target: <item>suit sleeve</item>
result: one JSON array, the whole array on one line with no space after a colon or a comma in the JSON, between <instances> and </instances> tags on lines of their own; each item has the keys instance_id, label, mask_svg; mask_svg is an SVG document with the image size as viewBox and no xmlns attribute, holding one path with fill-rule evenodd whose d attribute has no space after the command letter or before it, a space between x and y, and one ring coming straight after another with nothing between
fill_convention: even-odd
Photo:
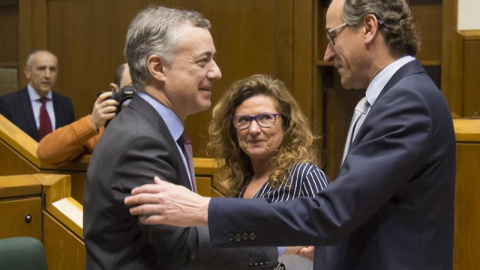
<instances>
[{"instance_id":1,"label":"suit sleeve","mask_svg":"<svg viewBox=\"0 0 480 270\"><path fill-rule=\"evenodd\" d=\"M37 150L37 155L42 162L54 165L63 165L73 160L83 154L91 154L101 135L95 131L91 124L91 116L89 115L76 121L69 125L64 126L47 135L39 142Z\"/></svg>"},{"instance_id":2,"label":"suit sleeve","mask_svg":"<svg viewBox=\"0 0 480 270\"><path fill-rule=\"evenodd\" d=\"M337 243L362 224L384 205L391 197L402 189L420 168L424 156L429 154L432 127L430 111L423 96L416 91L405 89L398 91L392 89L382 97L382 102L377 102L371 110L357 136L357 145L352 148L345 161L338 178L322 191L318 192L315 198L298 198L289 202L269 203L263 199L245 200L212 198L209 208L209 223L212 245L229 247L236 246L286 245L331 245ZM256 235L252 241L231 241L228 236L246 232Z\"/></svg>"},{"instance_id":3,"label":"suit sleeve","mask_svg":"<svg viewBox=\"0 0 480 270\"><path fill-rule=\"evenodd\" d=\"M142 225L137 220L135 225L142 234L146 236L155 253L158 263L162 265L162 269L244 269L249 268L249 263L257 264L257 270L266 267L272 268L277 260L278 256L276 247L266 248L222 249L212 248L209 239L208 229L204 227L183 228L163 225ZM156 136L144 134L127 144L120 155L118 163L114 168L115 183L113 187L114 197L118 203L118 207L127 208L123 203L124 198L130 194L132 189L143 184L152 183L154 175L167 181L178 184L187 185L188 181L186 170L183 174L183 163L179 163L175 157L178 152L175 145L169 145ZM136 220L138 217L129 217Z\"/></svg>"}]
</instances>

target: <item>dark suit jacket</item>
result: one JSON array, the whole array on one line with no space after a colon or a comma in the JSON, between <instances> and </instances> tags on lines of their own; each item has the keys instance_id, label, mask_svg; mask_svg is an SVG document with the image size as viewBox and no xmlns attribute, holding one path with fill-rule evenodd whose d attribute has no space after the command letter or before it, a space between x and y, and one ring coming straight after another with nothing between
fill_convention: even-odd
<instances>
[{"instance_id":1,"label":"dark suit jacket","mask_svg":"<svg viewBox=\"0 0 480 270\"><path fill-rule=\"evenodd\" d=\"M153 183L153 177L158 176L167 181L190 188L188 175L175 142L162 118L153 107L139 96L135 96L127 107L112 120L93 153L87 173L83 203L84 211L84 237L87 250L86 269L139 269L248 269L248 263L252 260L267 262L271 269L277 260L277 248L252 248L241 250L234 249L230 250L217 249L210 247L208 229L203 227L182 228L162 225L146 226L139 223L137 217L129 214L128 207L124 205L124 198L130 195L133 188L148 183Z\"/></svg>"},{"instance_id":2,"label":"dark suit jacket","mask_svg":"<svg viewBox=\"0 0 480 270\"><path fill-rule=\"evenodd\" d=\"M282 245L298 245L302 244L331 245L325 248L317 247L315 257L314 269L340 270L345 269L379 270L398 269L453 269L453 241L456 152L454 132L450 112L442 94L425 72L417 60L407 64L397 71L385 87L367 115L336 180L319 193L316 198L302 198L283 203L270 204L260 199L240 201L232 199L212 199L209 208L209 222L212 246ZM257 236L255 241L228 242L228 236L231 232L253 231Z\"/></svg>"},{"instance_id":3,"label":"dark suit jacket","mask_svg":"<svg viewBox=\"0 0 480 270\"><path fill-rule=\"evenodd\" d=\"M27 87L16 92L15 92L4 95L0 97L0 113L38 142L40 139L38 129L36 125L30 97L29 97ZM55 125L58 128L69 124L75 121L74 111L72 103L69 98L52 91L52 99L55 115L56 122Z\"/></svg>"}]
</instances>

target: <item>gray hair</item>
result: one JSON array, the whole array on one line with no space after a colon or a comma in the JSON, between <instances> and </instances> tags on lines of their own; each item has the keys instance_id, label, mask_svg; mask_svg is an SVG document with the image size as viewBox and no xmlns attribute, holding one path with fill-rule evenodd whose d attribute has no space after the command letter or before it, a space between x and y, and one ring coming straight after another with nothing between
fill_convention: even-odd
<instances>
[{"instance_id":1,"label":"gray hair","mask_svg":"<svg viewBox=\"0 0 480 270\"><path fill-rule=\"evenodd\" d=\"M184 22L189 22L196 27L210 29L211 25L209 21L200 13L193 11L180 10L158 6L150 6L139 13L132 21L129 26L126 38L124 53L129 66L133 86L139 91L143 90L147 80L150 76L147 65L147 60L150 55L156 55L160 57L164 60L166 65L171 64L179 48L179 38L178 29Z\"/></svg>"},{"instance_id":2,"label":"gray hair","mask_svg":"<svg viewBox=\"0 0 480 270\"><path fill-rule=\"evenodd\" d=\"M385 39L387 46L392 54L405 54L415 56L419 49L421 43L420 34L417 26L413 19L408 3L404 0L346 0L343 9L343 20L349 25L356 26L366 15L371 14L375 15L377 19L384 22L380 24L379 28Z\"/></svg>"},{"instance_id":3,"label":"gray hair","mask_svg":"<svg viewBox=\"0 0 480 270\"><path fill-rule=\"evenodd\" d=\"M36 54L40 52L44 52L49 53L54 56L55 56L56 59L56 56L54 54L49 51L45 50L39 50L31 52L27 58L26 63L26 68L27 66L30 70L31 69L31 65Z\"/></svg>"}]
</instances>

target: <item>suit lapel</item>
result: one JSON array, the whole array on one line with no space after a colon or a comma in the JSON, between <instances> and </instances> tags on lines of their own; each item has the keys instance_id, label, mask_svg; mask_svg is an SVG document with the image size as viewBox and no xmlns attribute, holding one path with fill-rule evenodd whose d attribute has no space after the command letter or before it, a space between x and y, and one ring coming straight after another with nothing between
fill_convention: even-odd
<instances>
[{"instance_id":1,"label":"suit lapel","mask_svg":"<svg viewBox=\"0 0 480 270\"><path fill-rule=\"evenodd\" d=\"M418 73L425 73L425 71L418 60L414 60L406 64L399 69L392 77L385 86L383 90L381 92L377 100L381 98L381 96L382 96L395 85L402 79L410 75Z\"/></svg>"},{"instance_id":2,"label":"suit lapel","mask_svg":"<svg viewBox=\"0 0 480 270\"><path fill-rule=\"evenodd\" d=\"M402 79L412 74L425 73L425 71L418 60L415 60L408 63L403 66L395 73L382 90L377 99L375 103L371 108L371 111L380 100L381 103L381 97L387 92ZM349 152L361 141L360 134L363 128L368 125L367 123L369 118L368 113L362 126L357 133L357 139L353 141L350 147Z\"/></svg>"},{"instance_id":3,"label":"suit lapel","mask_svg":"<svg viewBox=\"0 0 480 270\"><path fill-rule=\"evenodd\" d=\"M27 123L28 127L31 131L31 134L35 134L34 139L38 140L39 136L37 126L35 120L34 114L31 101L28 92L27 88L25 88L19 91L19 99L20 103L21 111L24 116L25 122Z\"/></svg>"},{"instance_id":4,"label":"suit lapel","mask_svg":"<svg viewBox=\"0 0 480 270\"><path fill-rule=\"evenodd\" d=\"M176 172L179 176L178 183L184 186L189 189L191 189L191 186L189 178L187 174L188 168L185 168L182 157L181 157L177 147L177 142L173 138L170 133L167 126L162 118L156 110L146 101L137 95L135 95L132 100L127 106L131 108L136 111L151 122L154 125L158 128L159 133L163 134L162 138L165 138L166 142L170 148L170 153L173 157L177 165L175 167Z\"/></svg>"}]
</instances>

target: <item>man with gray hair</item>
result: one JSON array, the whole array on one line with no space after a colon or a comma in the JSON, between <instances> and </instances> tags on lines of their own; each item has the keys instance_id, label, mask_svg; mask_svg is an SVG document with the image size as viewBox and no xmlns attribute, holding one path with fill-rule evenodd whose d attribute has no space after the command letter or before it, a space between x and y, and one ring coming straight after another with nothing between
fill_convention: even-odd
<instances>
[{"instance_id":1,"label":"man with gray hair","mask_svg":"<svg viewBox=\"0 0 480 270\"><path fill-rule=\"evenodd\" d=\"M40 50L31 53L27 59L26 65L24 69L24 73L29 81L28 86L16 92L7 94L0 97L0 113L38 142L45 136L58 128L72 123L75 119L72 102L69 98L54 92L52 90L57 78L58 68L58 61L56 56L51 52L44 50Z\"/></svg>"},{"instance_id":2,"label":"man with gray hair","mask_svg":"<svg viewBox=\"0 0 480 270\"><path fill-rule=\"evenodd\" d=\"M194 194L182 187L156 179L156 184L143 186L132 191L133 196L126 199L125 204L135 206L129 211L135 215L141 215L140 221L145 224L165 224L181 226L209 225L212 245L216 247L236 247L274 245L316 245L313 269L340 270L404 269L413 270L453 270L453 245L456 148L451 114L443 95L415 57L420 41L410 10L405 0L333 0L326 14L326 32L329 43L324 54L324 61L332 61L340 76L343 88L366 89L366 97L361 99L356 109L359 113L353 119L346 146L345 157L338 178L312 198L301 198L281 203L270 203L264 199L241 200L237 199L207 198ZM231 241L227 235L253 231L257 236L256 241Z\"/></svg>"},{"instance_id":3,"label":"man with gray hair","mask_svg":"<svg viewBox=\"0 0 480 270\"><path fill-rule=\"evenodd\" d=\"M197 12L173 9L153 5L138 14L130 24L126 37L125 54L130 70L133 85L137 90L137 94L125 109L112 120L93 153L87 173L83 203L84 211L84 236L87 252L86 269L230 269L247 269L252 266L258 269L273 269L279 253L276 248L248 248L241 250L213 249L210 245L208 227L182 228L162 225L146 226L140 223L137 217L129 214L129 209L123 202L133 188L153 182L153 177L157 175L168 181L185 187L192 191L196 190L192 159L183 123L188 116L208 109L211 105L211 93L214 82L221 78L222 74L215 61L216 50L209 30L210 22Z\"/></svg>"}]
</instances>

